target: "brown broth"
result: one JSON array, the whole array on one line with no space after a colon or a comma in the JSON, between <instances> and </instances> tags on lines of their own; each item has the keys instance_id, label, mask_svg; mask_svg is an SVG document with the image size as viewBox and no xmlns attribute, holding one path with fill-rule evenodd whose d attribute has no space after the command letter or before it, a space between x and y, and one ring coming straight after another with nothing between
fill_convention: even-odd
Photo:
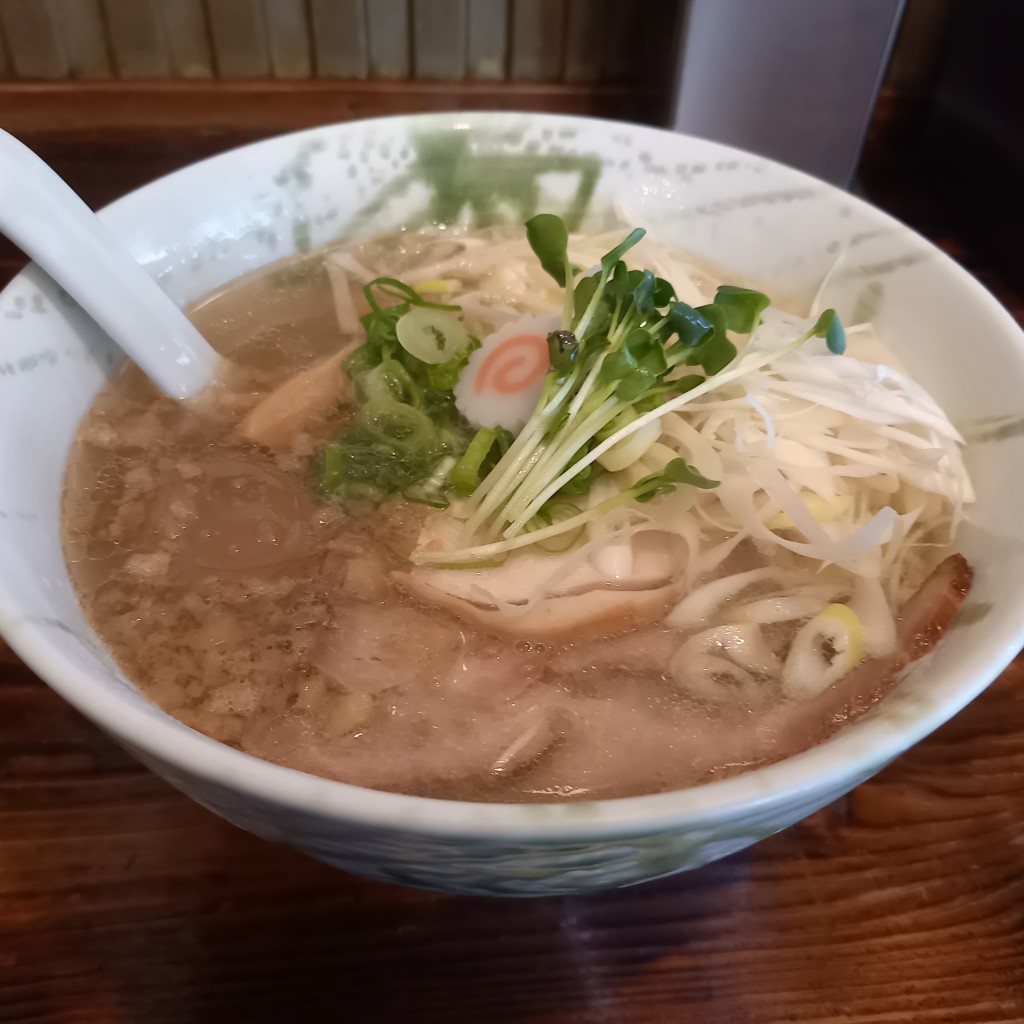
<instances>
[{"instance_id":1,"label":"brown broth","mask_svg":"<svg viewBox=\"0 0 1024 1024\"><path fill-rule=\"evenodd\" d=\"M201 302L190 315L212 344L233 359L237 369L201 411L159 396L135 368L128 367L105 389L80 427L67 475L63 525L67 562L85 612L128 678L163 710L203 733L256 756L323 776L370 787L457 799L527 801L636 795L697 784L786 756L821 739L843 715L789 715L783 702L772 710L705 708L677 692L665 674L668 660L681 641L657 624L572 645L526 643L485 635L441 610L416 605L388 576L419 527L416 509L347 510L319 498L314 485L316 441L338 427L338 415L297 436L290 451L274 454L238 439L234 429L247 410L290 375L321 360L343 346L321 258L315 255L256 272ZM424 254L413 245L395 258L394 270ZM372 267L382 242L358 251Z\"/></svg>"}]
</instances>

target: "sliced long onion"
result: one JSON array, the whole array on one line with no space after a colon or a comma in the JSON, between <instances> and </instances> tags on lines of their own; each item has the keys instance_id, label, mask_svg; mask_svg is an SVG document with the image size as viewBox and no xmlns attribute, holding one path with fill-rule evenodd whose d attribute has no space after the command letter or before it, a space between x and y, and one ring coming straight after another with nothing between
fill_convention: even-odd
<instances>
[{"instance_id":1,"label":"sliced long onion","mask_svg":"<svg viewBox=\"0 0 1024 1024\"><path fill-rule=\"evenodd\" d=\"M655 420L647 424L641 429L625 438L602 455L597 461L606 469L612 472L620 471L640 460L655 443L661 434L661 421Z\"/></svg>"},{"instance_id":2,"label":"sliced long onion","mask_svg":"<svg viewBox=\"0 0 1024 1024\"><path fill-rule=\"evenodd\" d=\"M732 703L754 705L760 704L763 699L764 684L752 673L726 658L704 654L684 656L679 652L670 664L669 671L678 686L695 698L715 704Z\"/></svg>"},{"instance_id":3,"label":"sliced long onion","mask_svg":"<svg viewBox=\"0 0 1024 1024\"><path fill-rule=\"evenodd\" d=\"M764 678L777 675L780 668L779 660L769 648L759 628L754 623L721 626L699 633L687 640L670 662L669 671L678 686L699 699L721 702L759 703L765 696Z\"/></svg>"},{"instance_id":4,"label":"sliced long onion","mask_svg":"<svg viewBox=\"0 0 1024 1024\"><path fill-rule=\"evenodd\" d=\"M830 604L798 631L792 642L783 669L782 680L784 693L795 699L806 700L815 697L847 674L860 663L864 655L864 633L860 618L847 604Z\"/></svg>"},{"instance_id":5,"label":"sliced long onion","mask_svg":"<svg viewBox=\"0 0 1024 1024\"><path fill-rule=\"evenodd\" d=\"M778 577L779 571L770 567L765 567L731 575L706 583L687 594L672 610L665 619L667 626L683 629L696 627L712 619L723 603L749 587Z\"/></svg>"}]
</instances>

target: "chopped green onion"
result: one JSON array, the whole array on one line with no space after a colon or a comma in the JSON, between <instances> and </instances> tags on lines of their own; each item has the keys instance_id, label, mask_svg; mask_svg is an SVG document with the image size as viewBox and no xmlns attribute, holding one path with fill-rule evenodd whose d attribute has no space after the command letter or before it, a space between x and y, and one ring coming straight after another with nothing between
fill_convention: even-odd
<instances>
[{"instance_id":1,"label":"chopped green onion","mask_svg":"<svg viewBox=\"0 0 1024 1024\"><path fill-rule=\"evenodd\" d=\"M343 465L344 460L342 451L338 445L327 445L320 452L320 487L326 494L334 493L342 485L344 472Z\"/></svg>"},{"instance_id":2,"label":"chopped green onion","mask_svg":"<svg viewBox=\"0 0 1024 1024\"><path fill-rule=\"evenodd\" d=\"M365 429L383 439L400 444L410 449L426 449L436 438L435 426L424 412L404 403L385 397L372 398L360 411L360 423Z\"/></svg>"},{"instance_id":3,"label":"chopped green onion","mask_svg":"<svg viewBox=\"0 0 1024 1024\"><path fill-rule=\"evenodd\" d=\"M480 345L479 340L470 336L469 343L464 350L445 362L429 365L427 371L427 378L431 388L441 391L453 391L463 370L468 362L471 355Z\"/></svg>"},{"instance_id":4,"label":"chopped green onion","mask_svg":"<svg viewBox=\"0 0 1024 1024\"><path fill-rule=\"evenodd\" d=\"M364 286L363 291L371 310L375 312L383 311L376 299L374 289L379 290L390 297L402 299L406 303L435 310L456 311L461 310L458 305L436 303L426 299L410 286L394 278L378 277Z\"/></svg>"},{"instance_id":5,"label":"chopped green onion","mask_svg":"<svg viewBox=\"0 0 1024 1024\"><path fill-rule=\"evenodd\" d=\"M321 458L320 488L328 494L349 498L367 499L378 501L406 489L429 474L438 459L435 453L416 450L398 442L364 432L360 427L346 433L340 441L324 448Z\"/></svg>"},{"instance_id":6,"label":"chopped green onion","mask_svg":"<svg viewBox=\"0 0 1024 1024\"><path fill-rule=\"evenodd\" d=\"M448 312L420 307L414 307L404 314L396 325L396 337L404 350L427 365L443 364L459 356L467 350L471 343L470 335L460 320Z\"/></svg>"},{"instance_id":7,"label":"chopped green onion","mask_svg":"<svg viewBox=\"0 0 1024 1024\"><path fill-rule=\"evenodd\" d=\"M413 380L406 369L396 360L388 359L362 375L353 379L358 397L363 402L382 397L409 404L417 408L422 408L424 403L422 391Z\"/></svg>"},{"instance_id":8,"label":"chopped green onion","mask_svg":"<svg viewBox=\"0 0 1024 1024\"><path fill-rule=\"evenodd\" d=\"M404 492L405 499L439 509L447 508L449 504L446 492L450 473L457 462L453 457L448 456L441 459L432 472L429 478L407 487Z\"/></svg>"}]
</instances>

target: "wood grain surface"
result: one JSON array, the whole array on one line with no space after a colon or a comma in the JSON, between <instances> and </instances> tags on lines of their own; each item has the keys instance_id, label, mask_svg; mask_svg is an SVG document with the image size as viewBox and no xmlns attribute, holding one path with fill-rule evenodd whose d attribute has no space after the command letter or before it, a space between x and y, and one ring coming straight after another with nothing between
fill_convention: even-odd
<instances>
[{"instance_id":1,"label":"wood grain surface","mask_svg":"<svg viewBox=\"0 0 1024 1024\"><path fill-rule=\"evenodd\" d=\"M1024 661L1020 661L956 719L846 798L749 851L677 878L597 897L510 901L446 897L360 880L249 836L197 807L144 770L44 686L0 643L0 1020L46 1024L216 1024L305 1021L554 1024L601 1022L964 1024L1024 1021ZM128 145L101 138L63 142L30 139L94 205L232 140L177 136ZM885 167L867 176L874 198L935 236L986 281L1018 316L1024 316L1024 289L1015 290L969 246L946 235L948 222ZM13 249L0 247L0 283L21 263Z\"/></svg>"},{"instance_id":2,"label":"wood grain surface","mask_svg":"<svg viewBox=\"0 0 1024 1024\"><path fill-rule=\"evenodd\" d=\"M57 143L71 140L97 149L126 141L147 161L153 149L173 149L178 140L189 151L195 139L212 133L223 136L220 147L242 140L339 121L395 114L476 110L506 110L552 112L611 118L658 125L666 123L669 95L654 85L628 85L600 82L507 82L485 79L460 83L398 79L363 81L263 81L255 80L218 82L169 80L58 83L20 82L0 83L0 123L14 135L55 136ZM338 19L343 9L331 8L333 20L324 23L339 30L336 38L325 30L319 59L339 68L350 60ZM135 133L139 138L124 140L111 135L118 132ZM181 131L180 141L172 132Z\"/></svg>"}]
</instances>

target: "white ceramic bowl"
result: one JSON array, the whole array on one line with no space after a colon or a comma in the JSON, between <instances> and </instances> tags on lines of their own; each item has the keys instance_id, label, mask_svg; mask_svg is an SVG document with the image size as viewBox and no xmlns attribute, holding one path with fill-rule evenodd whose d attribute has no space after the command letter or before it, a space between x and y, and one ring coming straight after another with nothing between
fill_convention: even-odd
<instances>
[{"instance_id":1,"label":"white ceramic bowl","mask_svg":"<svg viewBox=\"0 0 1024 1024\"><path fill-rule=\"evenodd\" d=\"M555 805L476 805L380 793L316 778L249 757L184 727L144 700L112 662L79 610L61 554L58 514L64 467L73 432L120 354L38 269L30 266L0 296L0 627L13 649L61 695L166 779L209 809L259 835L291 844L329 863L378 878L452 891L516 895L579 892L624 885L707 863L788 826L848 791L957 712L997 675L1024 641L1024 569L1020 509L1024 503L1024 345L1019 327L979 284L935 248L879 211L841 191L770 161L706 141L638 126L558 116L480 113L381 119L324 127L238 149L166 177L109 206L101 215L176 300L184 304L248 270L308 246L423 219L522 217L536 208L565 212L600 226L614 214L648 228L791 303L806 305L839 253L844 255L825 291L848 320L870 315L895 350L971 439L968 462L979 496L961 543L978 575L968 605L938 650L919 663L881 707L825 744L776 765L696 789L630 799Z\"/></svg>"}]
</instances>

